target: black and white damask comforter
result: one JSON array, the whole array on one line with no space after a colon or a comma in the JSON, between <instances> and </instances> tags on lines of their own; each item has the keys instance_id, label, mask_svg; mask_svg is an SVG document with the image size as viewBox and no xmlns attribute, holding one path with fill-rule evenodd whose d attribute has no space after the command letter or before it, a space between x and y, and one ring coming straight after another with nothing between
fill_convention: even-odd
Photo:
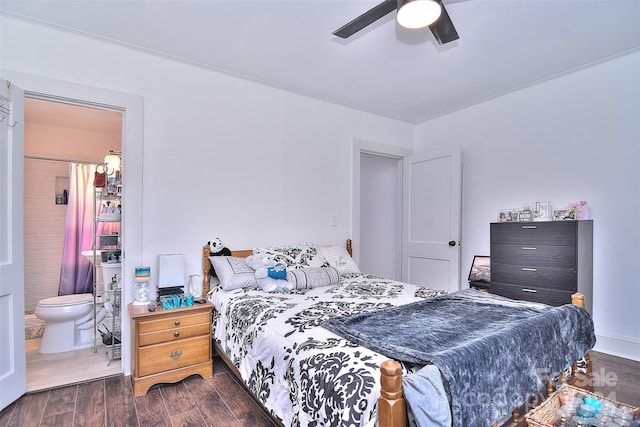
<instances>
[{"instance_id":1,"label":"black and white damask comforter","mask_svg":"<svg viewBox=\"0 0 640 427\"><path fill-rule=\"evenodd\" d=\"M236 367L247 385L268 409L287 426L363 426L373 423L379 390L379 367L388 357L356 345L320 326L322 322L332 317L352 315L405 304L444 293L445 292L362 274L344 275L337 285L280 293L266 293L252 287L227 291L215 286L207 296L215 306L213 328L213 337Z\"/></svg>"}]
</instances>

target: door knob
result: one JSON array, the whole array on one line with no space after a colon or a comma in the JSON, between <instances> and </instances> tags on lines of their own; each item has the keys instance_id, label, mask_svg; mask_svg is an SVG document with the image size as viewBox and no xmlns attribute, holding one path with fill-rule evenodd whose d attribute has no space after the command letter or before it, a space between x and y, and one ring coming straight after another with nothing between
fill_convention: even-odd
<instances>
[{"instance_id":1,"label":"door knob","mask_svg":"<svg viewBox=\"0 0 640 427\"><path fill-rule=\"evenodd\" d=\"M456 246L456 242L453 240L452 240L448 242L448 245L452 247Z\"/></svg>"}]
</instances>

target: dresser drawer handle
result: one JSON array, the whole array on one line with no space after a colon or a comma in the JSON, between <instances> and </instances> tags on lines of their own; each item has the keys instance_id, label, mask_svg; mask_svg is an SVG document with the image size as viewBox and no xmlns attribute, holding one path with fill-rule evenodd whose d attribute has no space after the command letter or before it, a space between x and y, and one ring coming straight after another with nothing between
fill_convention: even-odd
<instances>
[{"instance_id":1,"label":"dresser drawer handle","mask_svg":"<svg viewBox=\"0 0 640 427\"><path fill-rule=\"evenodd\" d=\"M179 337L180 333L179 331L175 331L174 333L174 337L177 337L175 338Z\"/></svg>"},{"instance_id":2,"label":"dresser drawer handle","mask_svg":"<svg viewBox=\"0 0 640 427\"><path fill-rule=\"evenodd\" d=\"M533 289L531 289L523 288L522 291L524 292L533 293L537 293L537 290Z\"/></svg>"},{"instance_id":3,"label":"dresser drawer handle","mask_svg":"<svg viewBox=\"0 0 640 427\"><path fill-rule=\"evenodd\" d=\"M182 351L178 350L179 351L175 351L171 353L170 352L170 357L175 360L180 359L178 358L182 355Z\"/></svg>"},{"instance_id":4,"label":"dresser drawer handle","mask_svg":"<svg viewBox=\"0 0 640 427\"><path fill-rule=\"evenodd\" d=\"M535 250L538 248L534 247L522 247L522 250Z\"/></svg>"},{"instance_id":5,"label":"dresser drawer handle","mask_svg":"<svg viewBox=\"0 0 640 427\"><path fill-rule=\"evenodd\" d=\"M525 225L527 226L522 226L522 229L535 229L538 227L534 225Z\"/></svg>"},{"instance_id":6,"label":"dresser drawer handle","mask_svg":"<svg viewBox=\"0 0 640 427\"><path fill-rule=\"evenodd\" d=\"M535 268L522 267L522 271L535 272L538 270Z\"/></svg>"},{"instance_id":7,"label":"dresser drawer handle","mask_svg":"<svg viewBox=\"0 0 640 427\"><path fill-rule=\"evenodd\" d=\"M180 320L175 320L174 324L175 326L179 326L180 324Z\"/></svg>"}]
</instances>

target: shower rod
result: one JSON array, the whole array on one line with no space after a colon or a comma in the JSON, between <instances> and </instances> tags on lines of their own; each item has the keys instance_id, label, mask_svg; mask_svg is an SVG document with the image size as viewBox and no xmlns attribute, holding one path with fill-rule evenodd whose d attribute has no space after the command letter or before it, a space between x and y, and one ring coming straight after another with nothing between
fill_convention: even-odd
<instances>
[{"instance_id":1,"label":"shower rod","mask_svg":"<svg viewBox=\"0 0 640 427\"><path fill-rule=\"evenodd\" d=\"M66 159L62 159L45 157L33 156L29 155L25 155L24 158L27 159L37 160L50 161L58 162L71 163L76 163L94 165L98 165L102 163L100 162L93 162L81 160Z\"/></svg>"}]
</instances>

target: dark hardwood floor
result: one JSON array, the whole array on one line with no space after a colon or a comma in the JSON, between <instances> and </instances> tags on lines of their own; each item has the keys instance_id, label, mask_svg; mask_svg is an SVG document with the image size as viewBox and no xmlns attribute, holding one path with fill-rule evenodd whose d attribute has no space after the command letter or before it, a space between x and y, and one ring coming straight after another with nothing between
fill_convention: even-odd
<instances>
[{"instance_id":1,"label":"dark hardwood floor","mask_svg":"<svg viewBox=\"0 0 640 427\"><path fill-rule=\"evenodd\" d=\"M220 359L214 358L214 376L205 380L195 375L175 384L164 384L152 387L146 395L134 398L130 378L120 375L50 390L25 395L0 412L0 426L33 427L43 427L84 426L88 427L111 426L131 427L140 426L166 427L190 426L251 427L275 427L270 419L237 382Z\"/></svg>"},{"instance_id":2,"label":"dark hardwood floor","mask_svg":"<svg viewBox=\"0 0 640 427\"><path fill-rule=\"evenodd\" d=\"M102 426L123 426L127 427L144 426L215 426L234 427L239 426L262 427L273 427L274 425L261 409L235 380L219 358L214 360L215 373L213 377L204 380L196 376L177 383L154 386L145 396L133 398L130 377L118 376L26 395L4 409L0 414L0 427L9 426L44 427L79 426L95 427ZM634 361L591 351L594 373L595 391L607 397L640 408L640 362Z\"/></svg>"}]
</instances>

